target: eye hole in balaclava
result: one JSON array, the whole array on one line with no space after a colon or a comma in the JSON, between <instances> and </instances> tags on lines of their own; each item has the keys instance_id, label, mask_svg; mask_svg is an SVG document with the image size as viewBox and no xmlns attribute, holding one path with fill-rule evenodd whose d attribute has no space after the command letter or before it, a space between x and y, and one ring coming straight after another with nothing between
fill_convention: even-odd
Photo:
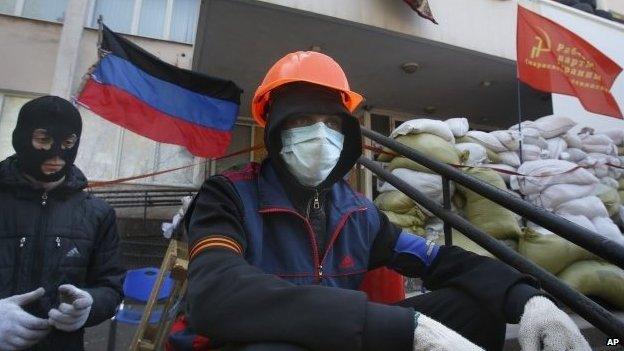
<instances>
[{"instance_id":1,"label":"eye hole in balaclava","mask_svg":"<svg viewBox=\"0 0 624 351\"><path fill-rule=\"evenodd\" d=\"M68 101L56 96L45 96L30 101L23 106L19 112L17 124L13 134L12 143L17 155L18 166L21 171L39 181L46 182L51 182L59 180L64 176L74 163L78 149L82 126L81 116L75 106ZM63 164L62 168L58 169L58 164Z\"/></svg>"}]
</instances>

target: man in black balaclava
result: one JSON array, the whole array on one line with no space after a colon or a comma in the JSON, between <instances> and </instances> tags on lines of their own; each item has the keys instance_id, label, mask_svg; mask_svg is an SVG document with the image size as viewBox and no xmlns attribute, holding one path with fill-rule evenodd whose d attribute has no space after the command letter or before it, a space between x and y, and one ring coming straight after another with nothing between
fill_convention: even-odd
<instances>
[{"instance_id":1,"label":"man in black balaclava","mask_svg":"<svg viewBox=\"0 0 624 351\"><path fill-rule=\"evenodd\" d=\"M500 350L504 342L506 322L520 323L520 333L525 339L538 344L540 340L577 346L585 342L573 322L538 290L536 281L499 261L477 255L454 246L439 246L396 226L368 199L354 191L344 179L361 154L361 133L358 120L351 114L362 98L350 90L343 71L333 59L318 52L295 52L284 57L271 68L252 100L252 115L264 128L268 157L260 164L252 163L242 170L215 176L206 181L189 209L185 222L189 239L188 321L192 330L208 337L214 346L224 345L235 350L256 351L264 350L359 351ZM410 277L420 277L431 292L405 300L394 306L367 301L367 295L358 290L366 271L384 266ZM580 346L574 350L589 350Z\"/></svg>"},{"instance_id":2,"label":"man in black balaclava","mask_svg":"<svg viewBox=\"0 0 624 351\"><path fill-rule=\"evenodd\" d=\"M83 191L87 184L86 178L74 164L81 136L82 122L79 112L70 102L55 96L44 96L26 103L20 110L12 141L16 154L0 162L0 282L0 350L83 350L83 327L92 326L112 317L121 298L121 285L124 273L118 254L118 239L114 210L104 202Z\"/></svg>"}]
</instances>

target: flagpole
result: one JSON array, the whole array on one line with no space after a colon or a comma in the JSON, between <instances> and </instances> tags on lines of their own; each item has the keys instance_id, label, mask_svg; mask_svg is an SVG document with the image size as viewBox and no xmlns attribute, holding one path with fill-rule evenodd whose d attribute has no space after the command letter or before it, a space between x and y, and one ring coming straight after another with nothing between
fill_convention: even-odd
<instances>
[{"instance_id":1,"label":"flagpole","mask_svg":"<svg viewBox=\"0 0 624 351\"><path fill-rule=\"evenodd\" d=\"M520 164L524 163L523 156L523 143L522 120L522 114L521 97L521 93L519 76L517 76L517 100L518 120L519 142L519 154Z\"/></svg>"},{"instance_id":2,"label":"flagpole","mask_svg":"<svg viewBox=\"0 0 624 351\"><path fill-rule=\"evenodd\" d=\"M99 61L104 55L101 49L102 42L103 36L103 17L100 13L97 20L98 26L98 38L97 43L98 61L88 68L87 72L83 76L76 92L71 98L74 104L80 104L78 98L82 92L88 80L89 80Z\"/></svg>"}]
</instances>

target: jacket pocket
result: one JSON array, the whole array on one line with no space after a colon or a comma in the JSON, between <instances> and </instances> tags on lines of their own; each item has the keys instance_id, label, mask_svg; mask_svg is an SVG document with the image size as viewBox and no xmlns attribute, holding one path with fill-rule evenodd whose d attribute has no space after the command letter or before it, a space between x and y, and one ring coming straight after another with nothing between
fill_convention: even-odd
<instances>
[{"instance_id":1,"label":"jacket pocket","mask_svg":"<svg viewBox=\"0 0 624 351\"><path fill-rule=\"evenodd\" d=\"M71 284L79 287L84 285L87 266L88 264L88 258L84 252L84 249L79 248L75 241L71 238L60 235L46 237L46 253L48 257L49 266L47 268L47 276L51 285L58 286L65 284Z\"/></svg>"},{"instance_id":2,"label":"jacket pocket","mask_svg":"<svg viewBox=\"0 0 624 351\"><path fill-rule=\"evenodd\" d=\"M20 281L24 279L24 274L20 271L24 265L23 258L25 257L25 253L30 244L30 237L27 235L13 235L9 236L0 234L0 297L5 297L13 294L19 287Z\"/></svg>"}]
</instances>

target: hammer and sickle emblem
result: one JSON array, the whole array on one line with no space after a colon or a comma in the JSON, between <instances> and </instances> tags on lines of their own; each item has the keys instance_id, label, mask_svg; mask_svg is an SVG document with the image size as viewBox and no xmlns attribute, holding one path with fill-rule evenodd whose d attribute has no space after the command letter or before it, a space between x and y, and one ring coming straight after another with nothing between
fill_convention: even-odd
<instances>
[{"instance_id":1,"label":"hammer and sickle emblem","mask_svg":"<svg viewBox=\"0 0 624 351\"><path fill-rule=\"evenodd\" d=\"M542 52L551 52L551 40L547 33L543 29L539 28L538 29L543 36L535 36L536 42L531 51L531 58L534 59L540 56Z\"/></svg>"}]
</instances>

